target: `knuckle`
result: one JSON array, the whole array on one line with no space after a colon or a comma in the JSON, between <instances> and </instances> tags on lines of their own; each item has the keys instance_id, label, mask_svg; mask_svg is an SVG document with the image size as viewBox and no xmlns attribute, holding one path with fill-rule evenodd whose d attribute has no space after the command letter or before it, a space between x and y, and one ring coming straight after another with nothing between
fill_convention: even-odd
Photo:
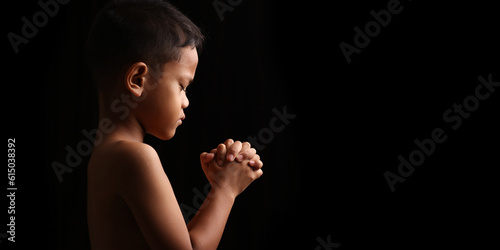
<instances>
[{"instance_id":1,"label":"knuckle","mask_svg":"<svg viewBox=\"0 0 500 250\"><path fill-rule=\"evenodd\" d=\"M263 174L263 171L259 169L256 175L256 178L254 179L256 179L260 178Z\"/></svg>"},{"instance_id":2,"label":"knuckle","mask_svg":"<svg viewBox=\"0 0 500 250\"><path fill-rule=\"evenodd\" d=\"M240 149L238 146L234 146L234 143L233 146L229 148L230 151L235 152L237 151L238 153Z\"/></svg>"}]
</instances>

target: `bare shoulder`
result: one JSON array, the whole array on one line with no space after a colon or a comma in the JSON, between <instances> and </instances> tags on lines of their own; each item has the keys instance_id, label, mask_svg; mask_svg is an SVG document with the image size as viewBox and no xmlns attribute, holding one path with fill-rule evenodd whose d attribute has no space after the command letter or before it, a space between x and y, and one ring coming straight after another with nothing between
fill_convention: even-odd
<instances>
[{"instance_id":1,"label":"bare shoulder","mask_svg":"<svg viewBox=\"0 0 500 250\"><path fill-rule=\"evenodd\" d=\"M152 175L164 174L163 168L160 161L157 153L151 146L144 143L128 141L118 141L106 145L102 145L94 151L89 166L89 178L101 179L116 187L133 185L133 183Z\"/></svg>"},{"instance_id":2,"label":"bare shoulder","mask_svg":"<svg viewBox=\"0 0 500 250\"><path fill-rule=\"evenodd\" d=\"M104 165L112 167L129 166L140 165L144 165L151 163L158 162L159 160L158 154L156 152L150 145L143 143L139 142L127 141L121 140L123 141L118 141L101 145L93 151L91 161L91 165Z\"/></svg>"},{"instance_id":3,"label":"bare shoulder","mask_svg":"<svg viewBox=\"0 0 500 250\"><path fill-rule=\"evenodd\" d=\"M115 142L115 144L113 152L120 162L125 165L132 167L145 166L149 166L152 164L159 163L159 158L157 153L154 148L147 144L138 142L126 141Z\"/></svg>"},{"instance_id":4,"label":"bare shoulder","mask_svg":"<svg viewBox=\"0 0 500 250\"><path fill-rule=\"evenodd\" d=\"M113 142L106 145L103 145L93 152L93 156L95 155L97 159L102 160L111 161L107 163L119 163L119 165L123 165L142 164L147 163L158 160L158 155L154 149L154 148L147 144L139 142L127 141L116 141L118 142Z\"/></svg>"}]
</instances>

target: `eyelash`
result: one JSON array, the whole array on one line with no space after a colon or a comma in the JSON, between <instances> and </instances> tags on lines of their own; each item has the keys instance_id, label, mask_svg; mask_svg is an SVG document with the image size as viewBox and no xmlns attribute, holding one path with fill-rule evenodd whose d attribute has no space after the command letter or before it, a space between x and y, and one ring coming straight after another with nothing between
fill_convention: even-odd
<instances>
[{"instance_id":1,"label":"eyelash","mask_svg":"<svg viewBox=\"0 0 500 250\"><path fill-rule=\"evenodd\" d=\"M184 91L186 94L187 92L186 88L182 85L180 85L181 91Z\"/></svg>"}]
</instances>

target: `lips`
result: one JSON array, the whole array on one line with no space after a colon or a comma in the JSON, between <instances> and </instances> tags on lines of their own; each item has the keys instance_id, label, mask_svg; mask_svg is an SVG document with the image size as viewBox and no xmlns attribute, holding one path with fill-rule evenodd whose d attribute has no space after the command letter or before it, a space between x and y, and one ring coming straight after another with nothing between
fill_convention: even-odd
<instances>
[{"instance_id":1,"label":"lips","mask_svg":"<svg viewBox=\"0 0 500 250\"><path fill-rule=\"evenodd\" d=\"M179 118L178 123L181 124L182 124L182 122L185 118L186 117L184 114L183 116Z\"/></svg>"}]
</instances>

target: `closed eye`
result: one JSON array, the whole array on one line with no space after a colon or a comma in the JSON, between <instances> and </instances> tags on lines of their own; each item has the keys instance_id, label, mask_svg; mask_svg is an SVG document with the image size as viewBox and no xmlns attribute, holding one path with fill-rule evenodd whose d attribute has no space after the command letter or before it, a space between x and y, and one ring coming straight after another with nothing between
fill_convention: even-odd
<instances>
[{"instance_id":1,"label":"closed eye","mask_svg":"<svg viewBox=\"0 0 500 250\"><path fill-rule=\"evenodd\" d=\"M188 76L184 76L186 77L181 77L178 79L179 87L180 85L180 90L185 92L186 94L187 92L187 87L191 85L189 84L192 84L193 80L194 79ZM187 83L188 84L183 84L183 83Z\"/></svg>"}]
</instances>

